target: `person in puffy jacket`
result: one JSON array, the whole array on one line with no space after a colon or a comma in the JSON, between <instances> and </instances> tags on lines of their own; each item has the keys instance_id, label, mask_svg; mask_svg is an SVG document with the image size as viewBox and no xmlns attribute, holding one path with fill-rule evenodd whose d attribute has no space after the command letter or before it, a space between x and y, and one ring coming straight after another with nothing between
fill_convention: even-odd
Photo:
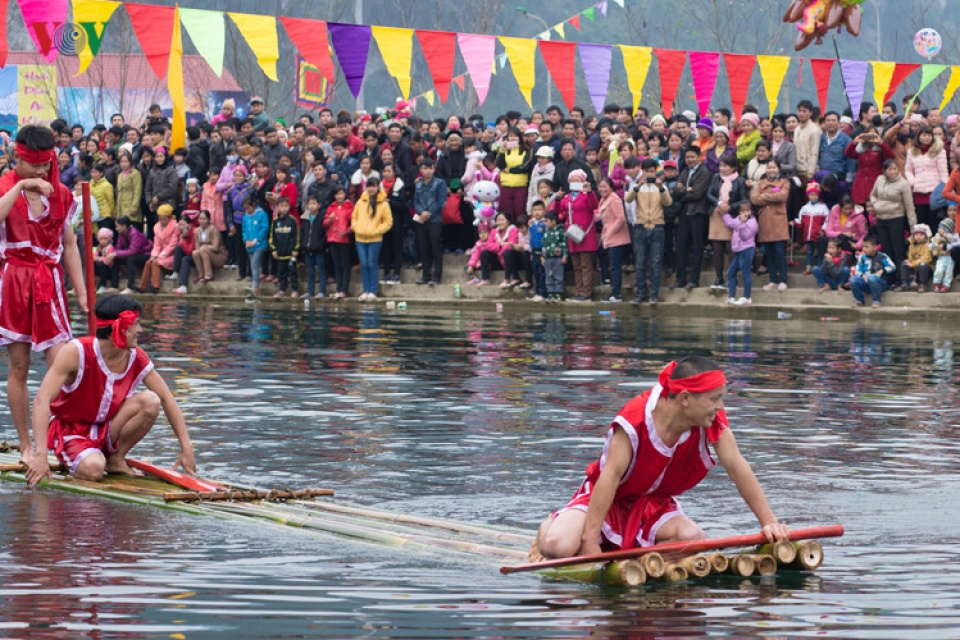
<instances>
[{"instance_id":1,"label":"person in puffy jacket","mask_svg":"<svg viewBox=\"0 0 960 640\"><path fill-rule=\"evenodd\" d=\"M363 287L363 292L360 297L360 302L377 300L378 286L379 257L384 235L393 227L391 208L386 195L380 188L380 179L371 176L367 179L364 191L355 205L351 217L351 226L353 230L360 262Z\"/></svg>"},{"instance_id":2,"label":"person in puffy jacket","mask_svg":"<svg viewBox=\"0 0 960 640\"><path fill-rule=\"evenodd\" d=\"M323 223L326 230L326 238L330 251L335 273L336 285L336 292L331 296L335 299L344 299L349 292L349 284L351 272L350 251L352 228L352 221L353 203L348 200L346 190L341 184L334 187L334 201L327 207Z\"/></svg>"},{"instance_id":3,"label":"person in puffy jacket","mask_svg":"<svg viewBox=\"0 0 960 640\"><path fill-rule=\"evenodd\" d=\"M871 192L870 200L877 217L877 232L879 244L894 262L899 265L906 257L906 245L904 240L907 230L917 224L913 193L909 181L901 174L895 159L888 159L883 166L883 174L877 180ZM900 286L899 271L894 269L894 286Z\"/></svg>"}]
</instances>

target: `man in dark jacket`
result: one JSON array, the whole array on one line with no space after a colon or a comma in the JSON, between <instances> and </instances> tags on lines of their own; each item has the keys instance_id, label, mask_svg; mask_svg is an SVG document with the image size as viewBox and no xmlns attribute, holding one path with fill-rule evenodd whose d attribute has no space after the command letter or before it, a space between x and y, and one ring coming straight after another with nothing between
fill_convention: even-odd
<instances>
[{"instance_id":1,"label":"man in dark jacket","mask_svg":"<svg viewBox=\"0 0 960 640\"><path fill-rule=\"evenodd\" d=\"M447 187L444 182L434 177L435 165L431 159L424 159L419 167L423 177L416 185L414 200L414 221L417 225L417 234L422 262L423 276L415 283L433 285L440 283L442 274L442 211L447 199ZM433 276L431 279L431 267L433 267Z\"/></svg>"},{"instance_id":2,"label":"man in dark jacket","mask_svg":"<svg viewBox=\"0 0 960 640\"><path fill-rule=\"evenodd\" d=\"M597 188L593 173L585 162L576 158L576 142L568 139L562 141L560 148L560 160L555 163L554 182L557 189L565 192L569 191L568 175L575 170L580 170L584 171L593 189Z\"/></svg>"},{"instance_id":3,"label":"man in dark jacket","mask_svg":"<svg viewBox=\"0 0 960 640\"><path fill-rule=\"evenodd\" d=\"M315 180L308 188L308 198L316 198L319 205L319 210L318 214L322 219L326 214L327 209L334 199L335 189L337 185L327 177L327 169L323 162L318 160L313 165L312 170Z\"/></svg>"},{"instance_id":4,"label":"man in dark jacket","mask_svg":"<svg viewBox=\"0 0 960 640\"><path fill-rule=\"evenodd\" d=\"M206 182L209 168L210 148L209 142L206 138L201 136L200 128L194 127L188 127L186 131L189 142L188 157L187 155L186 164L189 168L192 176L197 178L201 185Z\"/></svg>"},{"instance_id":5,"label":"man in dark jacket","mask_svg":"<svg viewBox=\"0 0 960 640\"><path fill-rule=\"evenodd\" d=\"M398 121L392 121L388 128L388 134L389 142L393 151L394 160L399 176L403 181L408 193L412 195L416 182L418 171L414 153L409 144L403 140L403 127Z\"/></svg>"},{"instance_id":6,"label":"man in dark jacket","mask_svg":"<svg viewBox=\"0 0 960 640\"><path fill-rule=\"evenodd\" d=\"M699 281L702 265L704 245L706 240L709 216L707 194L711 180L711 176L705 165L701 162L700 149L695 145L686 148L684 153L685 165L679 176L673 195L675 201L681 205L676 238L676 280L669 288L685 287L689 290L699 286ZM693 250L693 266L689 273L687 268L688 250Z\"/></svg>"}]
</instances>

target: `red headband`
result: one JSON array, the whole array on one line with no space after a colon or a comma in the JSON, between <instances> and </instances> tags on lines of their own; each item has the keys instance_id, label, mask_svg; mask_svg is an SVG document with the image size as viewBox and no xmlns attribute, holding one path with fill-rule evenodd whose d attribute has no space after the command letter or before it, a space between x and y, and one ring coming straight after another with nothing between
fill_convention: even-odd
<instances>
[{"instance_id":1,"label":"red headband","mask_svg":"<svg viewBox=\"0 0 960 640\"><path fill-rule=\"evenodd\" d=\"M665 395L678 394L684 390L694 394L702 393L716 389L725 384L727 381L722 371L718 370L709 371L685 378L670 379L677 365L676 360L665 367L659 375L659 382Z\"/></svg>"},{"instance_id":2,"label":"red headband","mask_svg":"<svg viewBox=\"0 0 960 640\"><path fill-rule=\"evenodd\" d=\"M17 157L30 164L35 165L42 165L48 163L54 163L56 160L56 153L54 149L40 150L35 150L22 143L15 143L15 148Z\"/></svg>"},{"instance_id":3,"label":"red headband","mask_svg":"<svg viewBox=\"0 0 960 640\"><path fill-rule=\"evenodd\" d=\"M126 333L139 319L139 312L128 310L120 313L118 317L114 320L104 320L98 319L96 322L96 329L113 326L112 336L112 340L116 347L122 349L127 348Z\"/></svg>"}]
</instances>

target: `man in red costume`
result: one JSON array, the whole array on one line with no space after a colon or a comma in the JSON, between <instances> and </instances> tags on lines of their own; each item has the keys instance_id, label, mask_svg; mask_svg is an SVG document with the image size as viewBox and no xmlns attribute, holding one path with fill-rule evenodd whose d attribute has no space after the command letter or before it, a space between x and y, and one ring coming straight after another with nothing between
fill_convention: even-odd
<instances>
[{"instance_id":1,"label":"man in red costume","mask_svg":"<svg viewBox=\"0 0 960 640\"><path fill-rule=\"evenodd\" d=\"M134 474L124 459L130 450L145 437L154 425L162 408L172 427L181 449L176 464L192 475L196 471L193 450L184 419L172 394L144 351L136 345L142 328L139 319L143 306L136 299L120 295L112 295L100 300L96 305L97 327L96 337L85 337L74 340L59 353L45 377L35 398L33 422L36 451L28 466L27 479L31 486L50 475L47 453L50 448L75 477L89 481L100 481L105 473ZM147 387L146 391L136 392L141 382Z\"/></svg>"},{"instance_id":2,"label":"man in red costume","mask_svg":"<svg viewBox=\"0 0 960 640\"><path fill-rule=\"evenodd\" d=\"M77 291L81 308L87 312L86 294L76 239L72 227L75 210L73 194L60 182L53 132L45 127L25 126L19 130L15 140L16 162L14 169L0 179L0 338L0 345L6 346L8 354L7 396L12 419L17 430L23 462L29 462L33 448L30 442L30 407L27 386L31 351L44 351L48 368L63 344L73 338L60 262L62 257L67 272Z\"/></svg>"},{"instance_id":3,"label":"man in red costume","mask_svg":"<svg viewBox=\"0 0 960 640\"><path fill-rule=\"evenodd\" d=\"M788 539L787 526L777 521L753 472L739 451L722 406L727 379L712 360L694 356L670 364L662 371L654 388L628 402L613 421L607 436L601 458L587 467L587 477L571 501L541 524L532 556L554 558L593 554L606 550L643 547L661 543L704 539L704 532L684 514L675 497L699 483L716 463L709 453L708 442L759 522L768 540Z\"/></svg>"}]
</instances>

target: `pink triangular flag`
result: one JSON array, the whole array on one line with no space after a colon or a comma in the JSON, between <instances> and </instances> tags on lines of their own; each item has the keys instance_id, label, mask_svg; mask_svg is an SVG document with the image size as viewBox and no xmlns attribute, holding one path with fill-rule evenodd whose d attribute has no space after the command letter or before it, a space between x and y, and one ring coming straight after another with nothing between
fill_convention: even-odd
<instances>
[{"instance_id":1,"label":"pink triangular flag","mask_svg":"<svg viewBox=\"0 0 960 640\"><path fill-rule=\"evenodd\" d=\"M469 75L478 97L479 103L483 105L489 89L495 52L496 37L492 36L463 33L457 33L458 45Z\"/></svg>"},{"instance_id":2,"label":"pink triangular flag","mask_svg":"<svg viewBox=\"0 0 960 640\"><path fill-rule=\"evenodd\" d=\"M705 113L709 108L719 72L720 60L720 54L715 52L707 52L691 51L689 54L691 71L698 107L701 114Z\"/></svg>"},{"instance_id":3,"label":"pink triangular flag","mask_svg":"<svg viewBox=\"0 0 960 640\"><path fill-rule=\"evenodd\" d=\"M600 11L602 15L607 16L607 10L608 6L607 4L607 0L603 0L596 4L596 8Z\"/></svg>"}]
</instances>

